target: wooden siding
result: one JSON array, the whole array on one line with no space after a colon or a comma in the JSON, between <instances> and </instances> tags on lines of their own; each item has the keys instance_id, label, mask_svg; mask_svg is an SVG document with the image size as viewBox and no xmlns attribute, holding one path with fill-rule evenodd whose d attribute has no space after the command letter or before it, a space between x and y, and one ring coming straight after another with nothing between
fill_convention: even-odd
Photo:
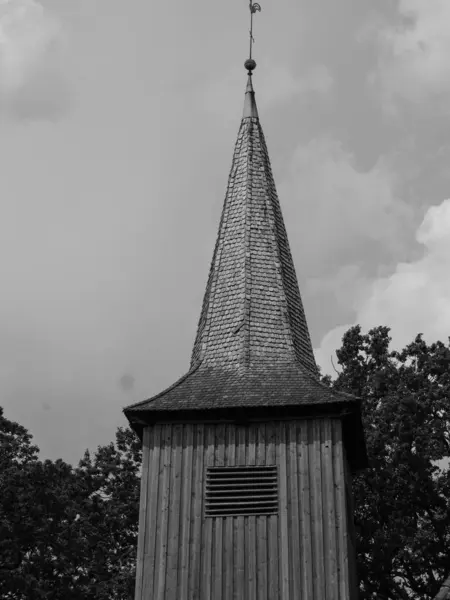
<instances>
[{"instance_id":1,"label":"wooden siding","mask_svg":"<svg viewBox=\"0 0 450 600\"><path fill-rule=\"evenodd\" d=\"M136 589L135 600L353 600L355 596L355 576L347 511L346 486L349 477L339 420L325 418L286 422L256 423L244 426L229 423L213 424L160 424L145 428L144 435ZM277 465L279 477L279 514L270 516L204 518L204 488L206 468L210 466L244 466L248 465Z\"/></svg>"},{"instance_id":2,"label":"wooden siding","mask_svg":"<svg viewBox=\"0 0 450 600\"><path fill-rule=\"evenodd\" d=\"M346 515L349 534L348 533L349 546L348 555L349 553L350 576L350 586L351 592L350 596L351 600L357 600L359 596L357 592L358 582L356 567L356 535L354 523L354 507L352 487L352 475L347 461L344 458L344 475L345 483L346 505Z\"/></svg>"}]
</instances>

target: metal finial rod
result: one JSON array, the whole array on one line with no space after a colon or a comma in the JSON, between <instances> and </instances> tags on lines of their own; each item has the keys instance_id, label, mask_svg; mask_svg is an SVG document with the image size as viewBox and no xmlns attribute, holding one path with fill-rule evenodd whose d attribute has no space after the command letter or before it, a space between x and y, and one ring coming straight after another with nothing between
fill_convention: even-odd
<instances>
[{"instance_id":1,"label":"metal finial rod","mask_svg":"<svg viewBox=\"0 0 450 600\"><path fill-rule=\"evenodd\" d=\"M253 16L257 11L261 12L261 7L258 3L254 3L250 0L249 6L250 10L250 43L249 60L252 60L252 46L254 42L253 33Z\"/></svg>"}]
</instances>

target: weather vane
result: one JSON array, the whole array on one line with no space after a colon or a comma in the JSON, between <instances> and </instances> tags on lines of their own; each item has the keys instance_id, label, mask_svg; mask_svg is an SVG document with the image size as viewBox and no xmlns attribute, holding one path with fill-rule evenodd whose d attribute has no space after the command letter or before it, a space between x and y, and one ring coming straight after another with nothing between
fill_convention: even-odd
<instances>
[{"instance_id":1,"label":"weather vane","mask_svg":"<svg viewBox=\"0 0 450 600\"><path fill-rule=\"evenodd\" d=\"M259 3L254 2L253 4L251 0L250 1L249 5L250 11L250 44L249 61L252 61L252 46L254 42L253 33L253 16L257 11L261 12L261 7Z\"/></svg>"}]
</instances>

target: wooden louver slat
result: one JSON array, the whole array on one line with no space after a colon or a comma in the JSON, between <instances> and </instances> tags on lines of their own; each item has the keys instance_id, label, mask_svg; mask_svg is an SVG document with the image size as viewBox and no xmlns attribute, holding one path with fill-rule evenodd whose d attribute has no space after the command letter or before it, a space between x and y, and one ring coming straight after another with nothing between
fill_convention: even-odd
<instances>
[{"instance_id":1,"label":"wooden louver slat","mask_svg":"<svg viewBox=\"0 0 450 600\"><path fill-rule=\"evenodd\" d=\"M276 466L252 466L250 467L211 467L207 469L206 476L205 501L205 517L211 517L272 515L278 513L278 478Z\"/></svg>"}]
</instances>

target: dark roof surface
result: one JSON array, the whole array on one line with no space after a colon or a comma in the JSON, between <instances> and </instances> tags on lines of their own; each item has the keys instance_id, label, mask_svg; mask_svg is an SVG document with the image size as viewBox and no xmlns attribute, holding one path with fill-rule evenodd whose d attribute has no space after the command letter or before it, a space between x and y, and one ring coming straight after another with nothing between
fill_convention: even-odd
<instances>
[{"instance_id":1,"label":"dark roof surface","mask_svg":"<svg viewBox=\"0 0 450 600\"><path fill-rule=\"evenodd\" d=\"M133 412L179 410L197 410L240 407L310 405L356 402L356 398L346 394L336 394L303 369L292 364L276 365L272 368L260 368L222 370L202 364L181 378L169 388L151 399L139 403L127 408Z\"/></svg>"},{"instance_id":2,"label":"dark roof surface","mask_svg":"<svg viewBox=\"0 0 450 600\"><path fill-rule=\"evenodd\" d=\"M220 224L193 350L190 371L168 389L153 398L125 408L126 417L147 411L158 411L228 407L311 405L349 402L349 396L333 393L320 383L298 284L263 133L259 120L250 77L247 86L244 113L235 147Z\"/></svg>"}]
</instances>

